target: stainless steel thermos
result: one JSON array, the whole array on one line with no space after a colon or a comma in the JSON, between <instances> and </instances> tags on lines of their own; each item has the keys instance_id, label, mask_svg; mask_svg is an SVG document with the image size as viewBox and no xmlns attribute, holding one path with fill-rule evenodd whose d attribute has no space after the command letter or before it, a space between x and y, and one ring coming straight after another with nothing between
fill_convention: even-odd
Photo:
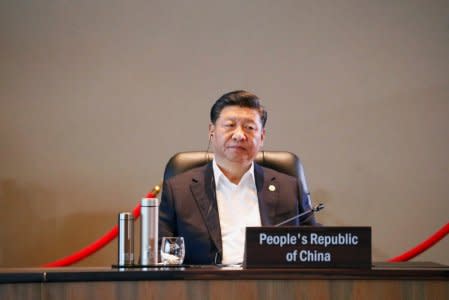
<instances>
[{"instance_id":1,"label":"stainless steel thermos","mask_svg":"<svg viewBox=\"0 0 449 300\"><path fill-rule=\"evenodd\" d=\"M132 214L128 212L124 212L119 214L118 219L118 266L129 266L134 264L134 218Z\"/></svg>"},{"instance_id":2,"label":"stainless steel thermos","mask_svg":"<svg viewBox=\"0 0 449 300\"><path fill-rule=\"evenodd\" d=\"M158 231L159 209L159 200L156 198L143 198L141 201L141 216L140 249L140 265L156 265L158 262Z\"/></svg>"}]
</instances>

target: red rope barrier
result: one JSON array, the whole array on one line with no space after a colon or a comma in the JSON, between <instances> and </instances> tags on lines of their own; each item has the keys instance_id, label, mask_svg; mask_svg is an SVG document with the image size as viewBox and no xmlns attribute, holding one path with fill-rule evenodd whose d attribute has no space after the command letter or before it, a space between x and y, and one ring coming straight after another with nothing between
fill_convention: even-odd
<instances>
[{"instance_id":1,"label":"red rope barrier","mask_svg":"<svg viewBox=\"0 0 449 300\"><path fill-rule=\"evenodd\" d=\"M117 237L118 233L118 227L116 224L112 229L97 240L85 247L80 250L58 260L44 264L42 267L58 267L69 266L91 255L101 249L110 242ZM140 217L140 203L133 209L132 213L135 219L135 220ZM147 194L146 198L151 198L155 197L159 191L159 187L156 187L153 191Z\"/></svg>"},{"instance_id":2,"label":"red rope barrier","mask_svg":"<svg viewBox=\"0 0 449 300\"><path fill-rule=\"evenodd\" d=\"M52 262L42 265L42 267L58 267L69 266L91 255L102 248L118 236L118 227L116 224L110 231L94 242L74 253L70 255ZM390 262L402 262L407 261L415 257L431 247L446 236L449 232L449 223L447 223L430 237L413 248L400 255L388 260ZM146 198L151 198L156 197L160 190L159 186L156 186L153 191L147 194ZM140 202L132 211L135 220L140 217Z\"/></svg>"},{"instance_id":3,"label":"red rope barrier","mask_svg":"<svg viewBox=\"0 0 449 300\"><path fill-rule=\"evenodd\" d=\"M422 242L413 248L407 251L400 255L395 257L388 260L390 262L402 262L407 261L415 257L431 247L446 236L449 232L449 223L445 225L427 239Z\"/></svg>"}]
</instances>

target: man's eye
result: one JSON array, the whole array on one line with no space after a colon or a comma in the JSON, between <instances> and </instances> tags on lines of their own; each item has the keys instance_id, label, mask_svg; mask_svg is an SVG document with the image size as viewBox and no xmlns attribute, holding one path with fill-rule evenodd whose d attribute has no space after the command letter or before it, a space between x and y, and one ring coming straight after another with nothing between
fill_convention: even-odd
<instances>
[{"instance_id":1,"label":"man's eye","mask_svg":"<svg viewBox=\"0 0 449 300\"><path fill-rule=\"evenodd\" d=\"M245 126L247 130L253 131L256 130L256 127L252 125L247 125Z\"/></svg>"},{"instance_id":2,"label":"man's eye","mask_svg":"<svg viewBox=\"0 0 449 300\"><path fill-rule=\"evenodd\" d=\"M234 127L234 124L230 123L228 123L224 125L225 127L230 128Z\"/></svg>"}]
</instances>

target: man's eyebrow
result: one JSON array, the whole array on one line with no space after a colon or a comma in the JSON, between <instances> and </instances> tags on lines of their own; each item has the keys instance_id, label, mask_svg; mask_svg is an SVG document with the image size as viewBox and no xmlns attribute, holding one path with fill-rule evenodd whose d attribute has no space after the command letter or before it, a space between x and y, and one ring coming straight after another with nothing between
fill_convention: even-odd
<instances>
[{"instance_id":1,"label":"man's eyebrow","mask_svg":"<svg viewBox=\"0 0 449 300\"><path fill-rule=\"evenodd\" d=\"M223 119L226 121L232 121L241 120L247 122L255 123L257 122L250 118L239 118L234 116L230 116Z\"/></svg>"}]
</instances>

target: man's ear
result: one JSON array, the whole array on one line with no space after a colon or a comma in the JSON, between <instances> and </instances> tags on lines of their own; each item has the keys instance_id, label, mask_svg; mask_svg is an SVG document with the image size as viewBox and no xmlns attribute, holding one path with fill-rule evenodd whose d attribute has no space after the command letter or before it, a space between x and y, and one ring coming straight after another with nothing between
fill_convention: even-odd
<instances>
[{"instance_id":1,"label":"man's ear","mask_svg":"<svg viewBox=\"0 0 449 300\"><path fill-rule=\"evenodd\" d=\"M263 146L265 138L266 131L265 128L262 128L261 137L261 147Z\"/></svg>"},{"instance_id":2,"label":"man's ear","mask_svg":"<svg viewBox=\"0 0 449 300\"><path fill-rule=\"evenodd\" d=\"M211 139L213 137L215 129L215 127L212 123L210 124L209 125L209 139Z\"/></svg>"}]
</instances>

